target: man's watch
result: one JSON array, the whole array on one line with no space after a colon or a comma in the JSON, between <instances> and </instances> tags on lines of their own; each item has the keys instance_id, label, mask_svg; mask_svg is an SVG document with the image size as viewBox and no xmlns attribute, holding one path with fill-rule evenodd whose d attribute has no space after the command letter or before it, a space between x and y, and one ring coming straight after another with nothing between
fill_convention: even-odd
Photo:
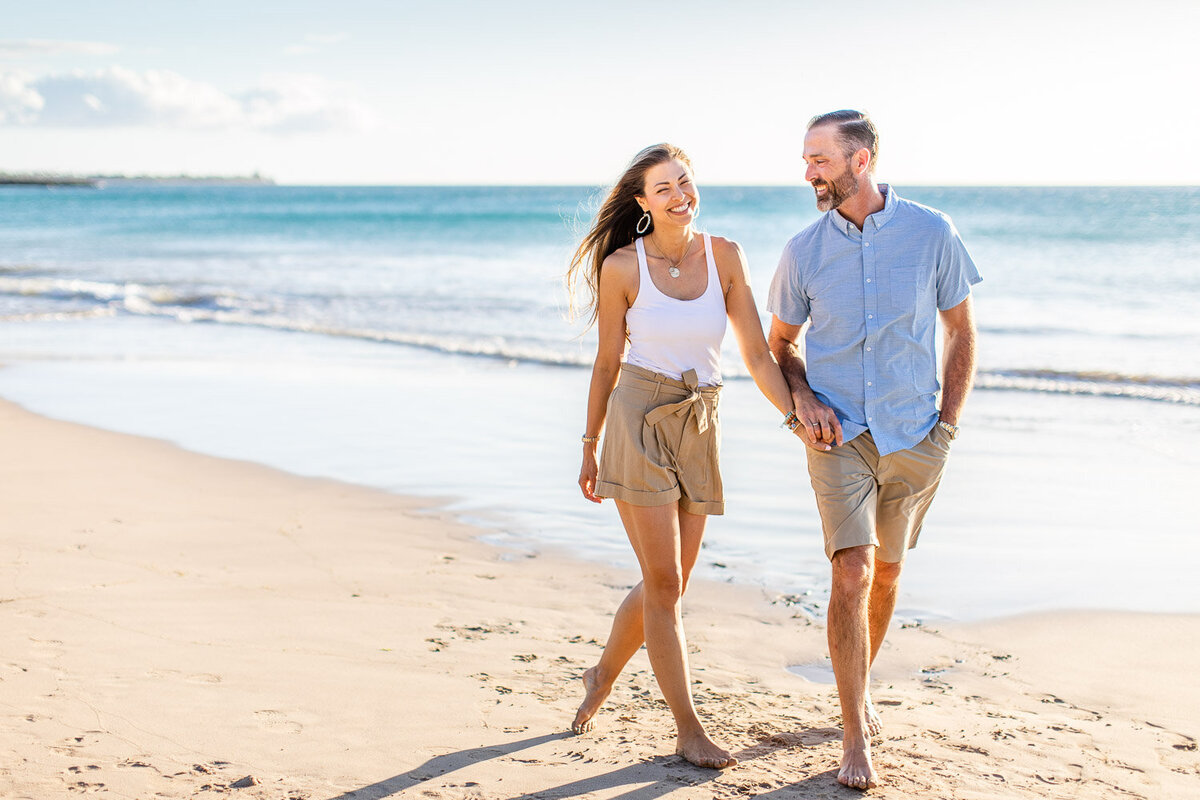
<instances>
[{"instance_id":1,"label":"man's watch","mask_svg":"<svg viewBox=\"0 0 1200 800\"><path fill-rule=\"evenodd\" d=\"M959 433L959 427L939 419L937 425L945 431L951 440L956 439Z\"/></svg>"}]
</instances>

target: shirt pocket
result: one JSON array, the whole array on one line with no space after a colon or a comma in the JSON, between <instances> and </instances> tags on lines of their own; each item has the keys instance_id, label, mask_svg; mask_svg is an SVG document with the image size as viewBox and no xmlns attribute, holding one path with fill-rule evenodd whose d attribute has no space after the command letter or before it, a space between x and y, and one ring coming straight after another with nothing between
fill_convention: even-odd
<instances>
[{"instance_id":1,"label":"shirt pocket","mask_svg":"<svg viewBox=\"0 0 1200 800\"><path fill-rule=\"evenodd\" d=\"M892 310L899 312L910 312L914 310L918 293L918 279L922 271L918 265L897 265L889 268L889 303Z\"/></svg>"}]
</instances>

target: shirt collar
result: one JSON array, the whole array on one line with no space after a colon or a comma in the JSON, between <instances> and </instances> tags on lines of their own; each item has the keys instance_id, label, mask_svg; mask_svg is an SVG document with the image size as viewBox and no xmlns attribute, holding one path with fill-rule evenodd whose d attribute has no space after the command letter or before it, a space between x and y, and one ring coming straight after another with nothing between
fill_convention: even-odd
<instances>
[{"instance_id":1,"label":"shirt collar","mask_svg":"<svg viewBox=\"0 0 1200 800\"><path fill-rule=\"evenodd\" d=\"M877 188L884 194L885 204L883 209L868 216L865 222L866 225L873 225L876 230L882 228L894 217L899 198L890 184L880 183ZM848 235L857 236L862 235L857 227L835 209L826 215L839 230Z\"/></svg>"}]
</instances>

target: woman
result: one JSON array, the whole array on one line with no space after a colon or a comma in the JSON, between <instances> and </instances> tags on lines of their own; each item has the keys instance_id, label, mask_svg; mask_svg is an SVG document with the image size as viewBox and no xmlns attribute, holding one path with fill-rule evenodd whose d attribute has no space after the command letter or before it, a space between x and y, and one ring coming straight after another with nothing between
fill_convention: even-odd
<instances>
[{"instance_id":1,"label":"woman","mask_svg":"<svg viewBox=\"0 0 1200 800\"><path fill-rule=\"evenodd\" d=\"M639 152L611 191L574 256L566 279L573 295L582 279L590 293L590 321L598 325L599 343L589 391L580 488L589 501L613 498L641 568L642 578L618 608L600 663L583 673L586 695L571 726L575 733L587 732L624 665L645 641L654 673L678 727L677 753L696 765L718 769L734 765L737 759L707 736L692 701L680 600L699 552L707 515L724 513L718 461L719 433L720 347L728 318L737 336L742 356L754 380L795 432L796 422L790 391L764 339L742 250L735 242L695 231L694 222L700 203L688 157L676 147L662 143ZM602 458L597 459L597 444L607 423Z\"/></svg>"}]
</instances>

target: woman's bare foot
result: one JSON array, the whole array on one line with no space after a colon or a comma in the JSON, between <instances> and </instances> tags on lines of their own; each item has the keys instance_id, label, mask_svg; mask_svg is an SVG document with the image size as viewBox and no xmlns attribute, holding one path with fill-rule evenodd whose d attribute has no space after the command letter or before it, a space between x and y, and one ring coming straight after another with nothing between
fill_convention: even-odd
<instances>
[{"instance_id":1,"label":"woman's bare foot","mask_svg":"<svg viewBox=\"0 0 1200 800\"><path fill-rule=\"evenodd\" d=\"M685 740L681 737L678 741L676 753L694 765L706 768L722 769L734 766L738 763L736 758L728 751L716 744L702 732Z\"/></svg>"},{"instance_id":2,"label":"woman's bare foot","mask_svg":"<svg viewBox=\"0 0 1200 800\"><path fill-rule=\"evenodd\" d=\"M882 721L877 711L872 702L870 695L868 693L865 698L865 713L868 735L873 738L882 734Z\"/></svg>"},{"instance_id":3,"label":"woman's bare foot","mask_svg":"<svg viewBox=\"0 0 1200 800\"><path fill-rule=\"evenodd\" d=\"M869 743L864 742L861 746L844 747L844 753L840 769L837 778L838 782L851 788L864 789L872 788L878 785L878 777L872 765Z\"/></svg>"},{"instance_id":4,"label":"woman's bare foot","mask_svg":"<svg viewBox=\"0 0 1200 800\"><path fill-rule=\"evenodd\" d=\"M594 725L593 717L599 710L611 692L612 686L601 684L597 676L598 667L593 667L586 670L582 677L586 693L585 698L579 707L571 728L574 734L583 734L593 729Z\"/></svg>"}]
</instances>

